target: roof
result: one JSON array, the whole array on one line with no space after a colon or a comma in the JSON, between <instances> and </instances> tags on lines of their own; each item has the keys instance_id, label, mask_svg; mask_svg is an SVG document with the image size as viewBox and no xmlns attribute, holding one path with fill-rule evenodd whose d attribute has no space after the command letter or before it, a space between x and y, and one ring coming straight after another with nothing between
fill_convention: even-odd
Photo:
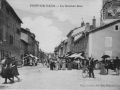
<instances>
[{"instance_id":1,"label":"roof","mask_svg":"<svg viewBox=\"0 0 120 90\"><path fill-rule=\"evenodd\" d=\"M30 34L30 35L34 40L35 38L36 37L34 33L32 33L27 27L26 29L22 28L21 27L21 32L27 33Z\"/></svg>"},{"instance_id":2,"label":"roof","mask_svg":"<svg viewBox=\"0 0 120 90\"><path fill-rule=\"evenodd\" d=\"M15 12L14 10L6 0L3 0L7 5L9 9L10 9L12 13L20 23L24 23L22 21Z\"/></svg>"},{"instance_id":3,"label":"roof","mask_svg":"<svg viewBox=\"0 0 120 90\"><path fill-rule=\"evenodd\" d=\"M73 29L67 34L67 37L69 37L69 35L70 35L77 29L82 27L77 27Z\"/></svg>"},{"instance_id":4,"label":"roof","mask_svg":"<svg viewBox=\"0 0 120 90\"><path fill-rule=\"evenodd\" d=\"M66 39L65 38L64 43L68 43L68 39Z\"/></svg>"},{"instance_id":5,"label":"roof","mask_svg":"<svg viewBox=\"0 0 120 90\"><path fill-rule=\"evenodd\" d=\"M31 33L30 32L30 30L22 28L21 27L21 32Z\"/></svg>"},{"instance_id":6,"label":"roof","mask_svg":"<svg viewBox=\"0 0 120 90\"><path fill-rule=\"evenodd\" d=\"M96 28L88 32L91 33L95 32L101 30L102 30L111 26L115 24L120 23L120 19L116 19L118 20L115 20L109 23L102 26Z\"/></svg>"},{"instance_id":7,"label":"roof","mask_svg":"<svg viewBox=\"0 0 120 90\"><path fill-rule=\"evenodd\" d=\"M82 26L84 27L80 27L75 30L74 31L72 34L72 36L75 36L81 32L85 31L86 26Z\"/></svg>"}]
</instances>

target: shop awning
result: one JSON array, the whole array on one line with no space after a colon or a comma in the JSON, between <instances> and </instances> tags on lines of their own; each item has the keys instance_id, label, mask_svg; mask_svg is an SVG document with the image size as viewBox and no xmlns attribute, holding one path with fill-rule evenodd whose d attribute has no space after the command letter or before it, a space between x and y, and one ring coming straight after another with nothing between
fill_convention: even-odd
<instances>
[{"instance_id":1,"label":"shop awning","mask_svg":"<svg viewBox=\"0 0 120 90\"><path fill-rule=\"evenodd\" d=\"M75 53L70 56L68 57L73 58L77 58L86 59L82 56L80 55L83 53L77 53L79 54Z\"/></svg>"}]
</instances>

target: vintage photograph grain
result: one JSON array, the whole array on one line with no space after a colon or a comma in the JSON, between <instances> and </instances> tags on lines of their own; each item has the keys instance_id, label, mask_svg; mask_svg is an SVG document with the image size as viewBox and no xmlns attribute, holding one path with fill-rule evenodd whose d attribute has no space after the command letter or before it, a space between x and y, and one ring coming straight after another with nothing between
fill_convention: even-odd
<instances>
[{"instance_id":1,"label":"vintage photograph grain","mask_svg":"<svg viewBox=\"0 0 120 90\"><path fill-rule=\"evenodd\" d=\"M0 0L0 90L120 90L120 0Z\"/></svg>"}]
</instances>

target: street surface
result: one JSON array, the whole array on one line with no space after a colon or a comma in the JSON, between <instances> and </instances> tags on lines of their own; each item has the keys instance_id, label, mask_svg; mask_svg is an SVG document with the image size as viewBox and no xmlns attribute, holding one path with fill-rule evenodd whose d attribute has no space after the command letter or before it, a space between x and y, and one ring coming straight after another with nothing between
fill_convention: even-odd
<instances>
[{"instance_id":1,"label":"street surface","mask_svg":"<svg viewBox=\"0 0 120 90\"><path fill-rule=\"evenodd\" d=\"M43 65L38 65L37 67L35 66L28 66L20 68L19 69L21 81L19 82L18 83L16 79L16 82L12 84L2 84L4 81L5 80L0 77L0 90L15 89L13 90L20 89L33 89L44 90L42 89L49 90L47 89L52 90L120 90L120 76L115 75L115 72L112 71L111 70L109 75L100 75L98 70L95 71L95 77L97 78L83 78L81 72L83 71L79 70L62 70L56 71L58 70L51 71L47 68L42 66Z\"/></svg>"}]
</instances>

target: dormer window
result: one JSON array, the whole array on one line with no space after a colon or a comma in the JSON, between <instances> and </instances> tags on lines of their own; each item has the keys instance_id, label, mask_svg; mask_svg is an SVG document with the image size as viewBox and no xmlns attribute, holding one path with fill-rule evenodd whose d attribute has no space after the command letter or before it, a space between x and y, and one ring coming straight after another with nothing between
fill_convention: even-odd
<instances>
[{"instance_id":1,"label":"dormer window","mask_svg":"<svg viewBox=\"0 0 120 90\"><path fill-rule=\"evenodd\" d=\"M119 29L118 25L116 25L115 28L116 31L120 30Z\"/></svg>"}]
</instances>

